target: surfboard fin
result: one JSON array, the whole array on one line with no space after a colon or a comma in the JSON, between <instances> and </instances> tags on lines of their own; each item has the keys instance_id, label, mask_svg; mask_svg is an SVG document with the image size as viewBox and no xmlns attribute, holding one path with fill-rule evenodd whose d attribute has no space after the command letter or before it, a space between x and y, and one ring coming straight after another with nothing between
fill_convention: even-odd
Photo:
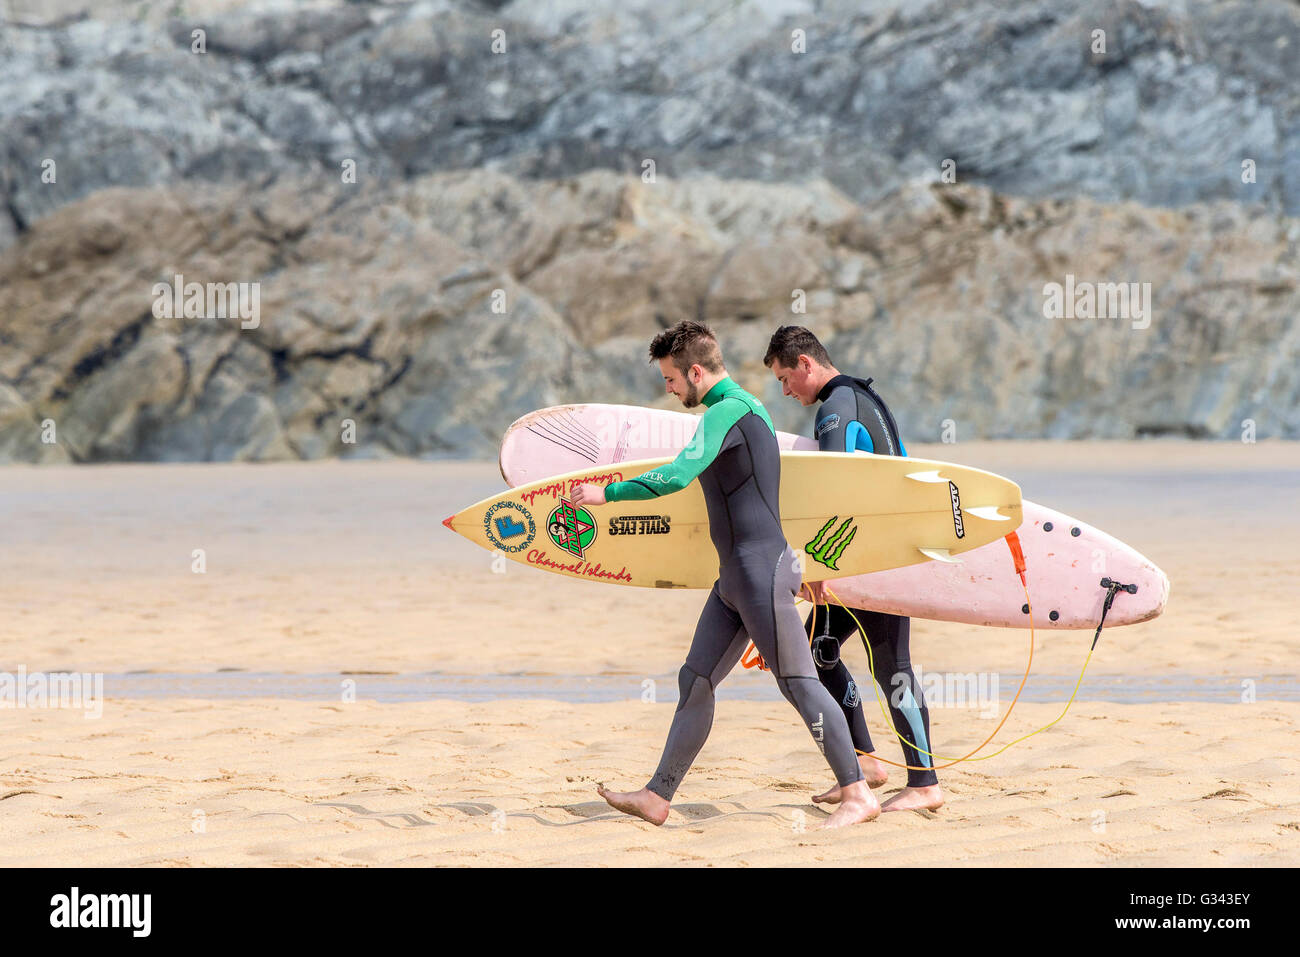
<instances>
[{"instance_id":1,"label":"surfboard fin","mask_svg":"<svg viewBox=\"0 0 1300 957\"><path fill-rule=\"evenodd\" d=\"M975 516L986 520L995 521L1009 521L1010 517L1001 514L998 506L977 506L975 507L965 507L962 509L963 513Z\"/></svg>"},{"instance_id":2,"label":"surfboard fin","mask_svg":"<svg viewBox=\"0 0 1300 957\"><path fill-rule=\"evenodd\" d=\"M945 483L949 480L940 477L938 469L920 472L908 473L906 477L924 483Z\"/></svg>"},{"instance_id":3,"label":"surfboard fin","mask_svg":"<svg viewBox=\"0 0 1300 957\"><path fill-rule=\"evenodd\" d=\"M934 560L949 564L963 564L962 560L957 558L952 557L949 550L945 548L935 548L917 547L921 553Z\"/></svg>"}]
</instances>

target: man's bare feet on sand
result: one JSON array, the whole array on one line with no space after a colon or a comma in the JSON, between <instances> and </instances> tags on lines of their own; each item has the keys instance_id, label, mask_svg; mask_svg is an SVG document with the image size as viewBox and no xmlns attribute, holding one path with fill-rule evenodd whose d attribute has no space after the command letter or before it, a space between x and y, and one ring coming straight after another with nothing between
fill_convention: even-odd
<instances>
[{"instance_id":1,"label":"man's bare feet on sand","mask_svg":"<svg viewBox=\"0 0 1300 957\"><path fill-rule=\"evenodd\" d=\"M920 788L906 787L883 803L881 811L927 810L935 810L943 806L944 801L941 788L937 784Z\"/></svg>"},{"instance_id":2,"label":"man's bare feet on sand","mask_svg":"<svg viewBox=\"0 0 1300 957\"><path fill-rule=\"evenodd\" d=\"M874 753L859 755L858 761L866 782L871 789L882 787L887 781L888 775L887 767L874 757ZM812 798L813 803L839 804L841 800L840 787L836 785L825 792Z\"/></svg>"},{"instance_id":3,"label":"man's bare feet on sand","mask_svg":"<svg viewBox=\"0 0 1300 957\"><path fill-rule=\"evenodd\" d=\"M825 828L837 828L876 819L882 811L876 797L867 786L866 781L860 781L842 788L838 807L820 827Z\"/></svg>"},{"instance_id":4,"label":"man's bare feet on sand","mask_svg":"<svg viewBox=\"0 0 1300 957\"><path fill-rule=\"evenodd\" d=\"M657 826L662 825L669 815L670 802L659 795L644 788L634 792L614 792L606 790L602 784L597 789L599 795L617 810L640 818Z\"/></svg>"}]
</instances>

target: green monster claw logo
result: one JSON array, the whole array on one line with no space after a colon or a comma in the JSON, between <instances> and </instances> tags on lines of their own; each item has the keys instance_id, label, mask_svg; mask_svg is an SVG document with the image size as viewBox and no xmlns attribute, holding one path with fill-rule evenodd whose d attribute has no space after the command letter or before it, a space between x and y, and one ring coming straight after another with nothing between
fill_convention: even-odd
<instances>
[{"instance_id":1,"label":"green monster claw logo","mask_svg":"<svg viewBox=\"0 0 1300 957\"><path fill-rule=\"evenodd\" d=\"M548 533L554 544L580 559L584 557L584 553L596 536L596 524L591 514L584 508L574 506L570 501L561 497L561 503L550 514L547 520Z\"/></svg>"},{"instance_id":2,"label":"green monster claw logo","mask_svg":"<svg viewBox=\"0 0 1300 957\"><path fill-rule=\"evenodd\" d=\"M838 519L835 515L823 525L814 539L805 545L805 552L814 560L835 571L839 570L836 563L846 548L856 535L856 526L852 526L852 517L846 519L828 540L826 535Z\"/></svg>"}]
</instances>

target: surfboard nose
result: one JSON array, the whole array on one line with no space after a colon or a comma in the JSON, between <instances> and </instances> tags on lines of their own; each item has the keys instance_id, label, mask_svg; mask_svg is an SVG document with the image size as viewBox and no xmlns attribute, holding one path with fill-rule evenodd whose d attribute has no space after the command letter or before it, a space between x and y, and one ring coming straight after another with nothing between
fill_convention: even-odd
<instances>
[{"instance_id":1,"label":"surfboard nose","mask_svg":"<svg viewBox=\"0 0 1300 957\"><path fill-rule=\"evenodd\" d=\"M452 519L456 516L452 515L443 520L442 524L449 529L454 531L452 524Z\"/></svg>"}]
</instances>

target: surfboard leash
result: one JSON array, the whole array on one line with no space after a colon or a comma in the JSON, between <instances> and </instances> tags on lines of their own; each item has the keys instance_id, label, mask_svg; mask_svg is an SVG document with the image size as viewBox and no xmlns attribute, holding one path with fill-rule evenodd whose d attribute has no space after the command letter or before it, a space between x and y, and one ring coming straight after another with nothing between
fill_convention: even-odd
<instances>
[{"instance_id":1,"label":"surfboard leash","mask_svg":"<svg viewBox=\"0 0 1300 957\"><path fill-rule=\"evenodd\" d=\"M1099 626L1071 695L1061 713L1051 722L1008 743L998 750L988 755L974 756L990 743L1008 719L1022 692L1032 667L1035 630L1033 624L1032 605L1027 586L1026 564L1017 534L1013 531L1004 537L1011 552L1016 573L1020 579L1025 592L1026 608L1030 624L1030 644L1026 670L1006 714L985 741L961 758L938 755L917 746L902 736L895 727L881 696L879 685L874 679L874 661L870 641L864 640L873 678L872 684L885 721L900 742L911 747L917 752L948 763L929 768L901 764L873 755L877 761L907 770L941 770L962 762L985 760L998 756L1011 747L1053 726L1063 719L1075 700L1088 666L1108 610L1116 592L1121 589L1136 594L1136 585L1121 585L1107 578L1102 580L1102 586L1109 589ZM864 639L867 634L854 612L844 604L832 590L827 588L828 592L835 601L850 614Z\"/></svg>"},{"instance_id":2,"label":"surfboard leash","mask_svg":"<svg viewBox=\"0 0 1300 957\"><path fill-rule=\"evenodd\" d=\"M1136 594L1138 589L1137 584L1122 584L1107 577L1103 577L1100 581L1100 587L1107 589L1107 595L1104 601L1101 617L1094 638L1091 648L1095 649L1105 622L1106 616L1112 605L1117 591L1123 590L1131 594Z\"/></svg>"},{"instance_id":3,"label":"surfboard leash","mask_svg":"<svg viewBox=\"0 0 1300 957\"><path fill-rule=\"evenodd\" d=\"M874 679L874 658L869 640L864 640L873 677L872 683L875 694L885 720L900 742L927 756L947 763L931 767L917 766L896 762L873 755L880 762L908 770L942 770L967 760L983 760L999 755L1004 749L978 758L974 756L991 742L1009 718L1026 683L1032 667L1034 634L1031 608L1030 615L1030 647L1025 673L1006 713L986 739L965 755L959 758L935 754L905 739L895 727L881 694L879 685ZM865 638L867 634L853 610L847 607L831 589L827 587L827 592L839 606L845 609L858 627L859 632ZM1026 600L1028 595L1026 586Z\"/></svg>"},{"instance_id":4,"label":"surfboard leash","mask_svg":"<svg viewBox=\"0 0 1300 957\"><path fill-rule=\"evenodd\" d=\"M826 590L834 601L850 615L864 641L873 678L872 686L885 721L900 742L927 756L948 763L928 768L900 763L872 754L880 762L906 770L941 770L966 761L987 760L1000 755L1014 745L1050 728L1063 719L1075 700L1116 593L1122 590L1132 594L1137 592L1136 584L1122 584L1106 577L1099 584L1108 590L1099 624L1075 685L1060 715L1040 728L1014 739L995 752L978 757L974 756L989 744L1005 724L1019 699L1032 668L1035 631L1033 623L1032 605L1027 586L1027 567L1017 533L1013 531L1004 537L1013 558L1015 570L1025 592L1025 608L1029 618L1030 643L1026 669L1006 714L986 739L978 746L960 758L935 754L907 740L896 728L881 695L879 684L874 680L874 658L867 633L854 612L828 586ZM752 642L740 661L745 668L757 667L765 671L770 670ZM815 613L809 627L809 645L813 650L817 637L814 633ZM823 627L824 637L829 634L829 615ZM857 751L860 756L867 752Z\"/></svg>"}]
</instances>

